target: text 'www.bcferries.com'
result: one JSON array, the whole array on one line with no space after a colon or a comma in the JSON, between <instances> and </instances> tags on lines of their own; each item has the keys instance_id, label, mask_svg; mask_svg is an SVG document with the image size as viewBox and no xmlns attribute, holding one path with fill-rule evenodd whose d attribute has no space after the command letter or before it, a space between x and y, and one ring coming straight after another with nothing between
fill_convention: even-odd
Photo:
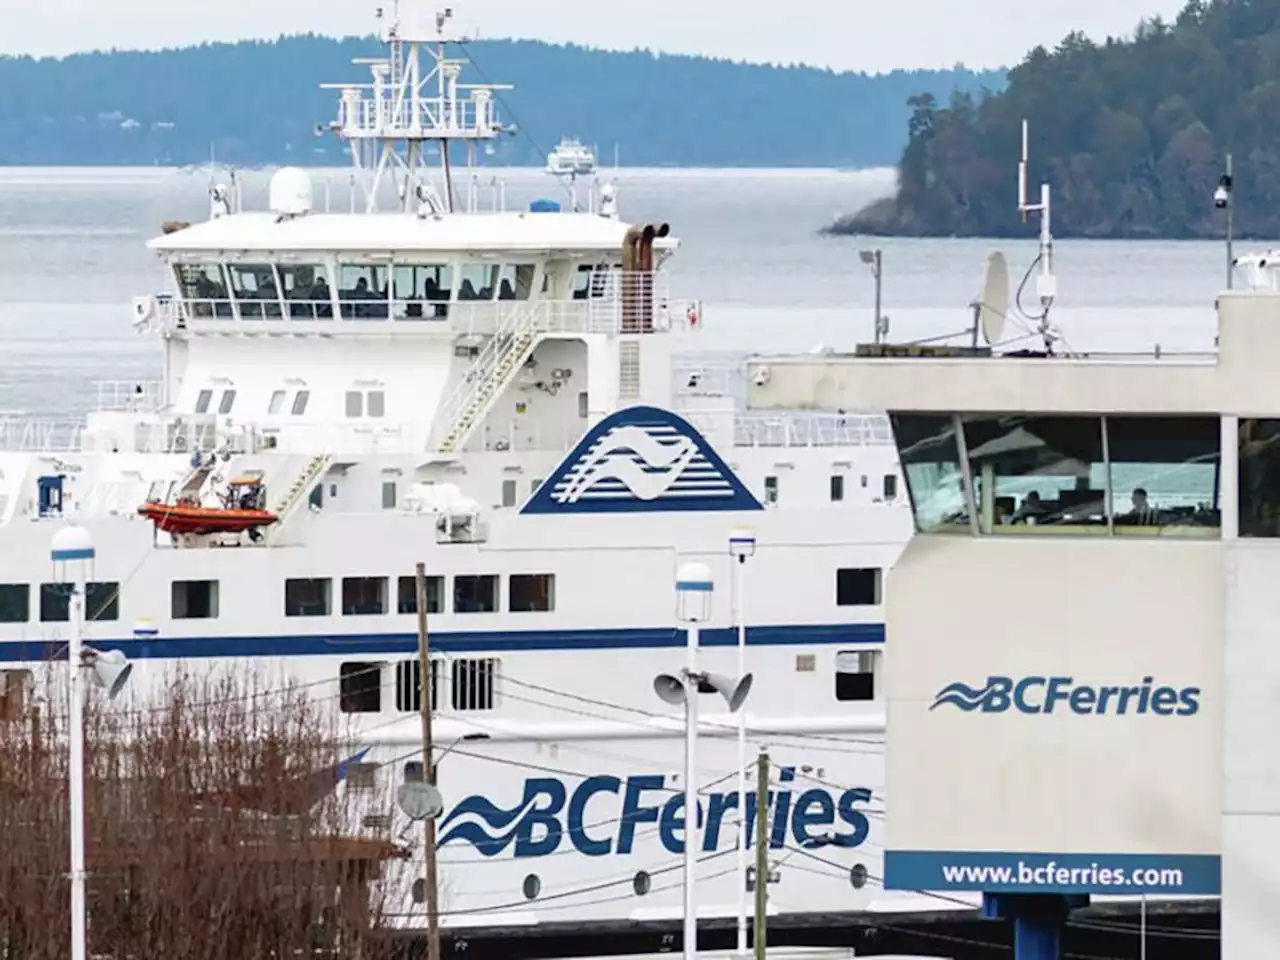
<instances>
[{"instance_id":1,"label":"text 'www.bcferries.com'","mask_svg":"<svg viewBox=\"0 0 1280 960\"><path fill-rule=\"evenodd\" d=\"M1132 868L1108 867L1095 864L1088 866L1059 866L1052 862L1041 865L1032 865L1020 861L1015 865L942 865L941 869L944 879L951 884L990 886L994 889L1012 885L1024 886L1067 887L1103 887L1107 886L1176 888L1183 885L1183 871L1176 868Z\"/></svg>"}]
</instances>

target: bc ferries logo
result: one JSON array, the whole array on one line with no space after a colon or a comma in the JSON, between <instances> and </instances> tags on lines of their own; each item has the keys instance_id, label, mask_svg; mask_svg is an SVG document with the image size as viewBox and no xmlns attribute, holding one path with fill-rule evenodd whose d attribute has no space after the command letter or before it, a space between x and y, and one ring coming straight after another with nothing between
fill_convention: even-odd
<instances>
[{"instance_id":1,"label":"bc ferries logo","mask_svg":"<svg viewBox=\"0 0 1280 960\"><path fill-rule=\"evenodd\" d=\"M692 425L673 413L655 407L639 406L617 411L593 428L523 508L525 514L744 510L761 510L761 505Z\"/></svg>"},{"instance_id":2,"label":"bc ferries logo","mask_svg":"<svg viewBox=\"0 0 1280 960\"><path fill-rule=\"evenodd\" d=\"M441 822L439 846L470 844L485 858L500 855L510 847L515 858L539 857L573 849L585 856L628 855L655 837L670 854L683 853L684 806L682 793L673 793L662 775L601 776L568 782L553 778L531 778L525 781L521 800L509 809L478 793L459 801ZM786 788L770 794L770 846L775 849L794 844L809 848L825 846L856 847L866 841L870 828L867 813L858 806L872 801L872 790L858 787L840 792L817 787L796 792ZM739 797L735 792L703 794L700 801L704 853L732 848L736 841L733 825ZM755 820L756 795L748 792L746 807L749 845ZM784 787L794 781L795 769L783 767L779 779Z\"/></svg>"},{"instance_id":3,"label":"bc ferries logo","mask_svg":"<svg viewBox=\"0 0 1280 960\"><path fill-rule=\"evenodd\" d=\"M929 710L948 705L964 712L1003 713L1012 709L1024 714L1052 714L1060 704L1061 711L1082 715L1128 715L1189 716L1199 712L1201 689L1196 687L1155 686L1152 676L1143 677L1140 684L1128 686L1094 686L1076 683L1074 678L1066 676L1028 676L1018 680L1002 676L991 676L980 689L961 682L950 683L938 692Z\"/></svg>"}]
</instances>

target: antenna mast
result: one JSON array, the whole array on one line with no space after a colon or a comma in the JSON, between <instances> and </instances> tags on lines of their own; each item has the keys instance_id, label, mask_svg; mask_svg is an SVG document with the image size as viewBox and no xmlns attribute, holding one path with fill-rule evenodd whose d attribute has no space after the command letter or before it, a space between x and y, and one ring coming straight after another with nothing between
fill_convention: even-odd
<instances>
[{"instance_id":1,"label":"antenna mast","mask_svg":"<svg viewBox=\"0 0 1280 960\"><path fill-rule=\"evenodd\" d=\"M437 211L441 203L429 181L427 143L437 143L445 186L444 210L455 211L449 148L455 139L468 143L468 171L473 173L476 141L495 139L509 130L498 122L494 105L494 91L512 89L511 85L463 85L457 81L465 61L446 58L446 45L464 40L445 31L454 14L450 7L435 16L435 36L423 35L401 25L398 0L394 2L392 21L379 35L388 48L387 57L353 61L371 68L371 84L322 84L323 88L340 90L339 116L328 128L349 144L353 166L364 187L366 213L377 210L377 194L384 180L389 178L396 188L399 210L408 211L416 201ZM377 18L381 23L384 11L377 9Z\"/></svg>"},{"instance_id":2,"label":"antenna mast","mask_svg":"<svg viewBox=\"0 0 1280 960\"><path fill-rule=\"evenodd\" d=\"M1036 278L1036 292L1042 307L1038 331L1044 341L1047 352L1052 352L1052 342L1057 339L1048 322L1048 316L1056 295L1056 277L1053 271L1053 240L1051 230L1051 192L1048 182L1042 182L1040 188L1040 203L1032 205L1028 203L1029 124L1024 118L1022 122L1021 156L1019 167L1019 188L1018 208L1025 224L1029 213L1040 213L1038 272Z\"/></svg>"}]
</instances>

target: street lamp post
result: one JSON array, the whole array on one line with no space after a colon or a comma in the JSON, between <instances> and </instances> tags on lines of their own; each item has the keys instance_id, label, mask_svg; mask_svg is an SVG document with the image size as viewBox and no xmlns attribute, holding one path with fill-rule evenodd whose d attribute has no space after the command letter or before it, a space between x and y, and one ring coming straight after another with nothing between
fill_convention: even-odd
<instances>
[{"instance_id":1,"label":"street lamp post","mask_svg":"<svg viewBox=\"0 0 1280 960\"><path fill-rule=\"evenodd\" d=\"M684 918L683 953L685 960L695 960L697 951L696 880L696 854L701 845L701 832L698 826L696 748L699 687L705 683L725 698L731 712L736 712L750 692L752 677L748 674L735 681L719 675L697 671L697 656L700 625L711 617L713 584L710 570L705 563L687 562L679 568L676 579L677 619L686 625L686 665L679 676L663 673L654 679L655 691L665 703L684 706L685 759L684 808Z\"/></svg>"},{"instance_id":2,"label":"street lamp post","mask_svg":"<svg viewBox=\"0 0 1280 960\"><path fill-rule=\"evenodd\" d=\"M875 286L875 334L874 343L881 344L888 333L888 317L882 316L882 251L879 247L873 250L860 250L860 260L871 268L873 274Z\"/></svg>"},{"instance_id":3,"label":"street lamp post","mask_svg":"<svg viewBox=\"0 0 1280 960\"><path fill-rule=\"evenodd\" d=\"M71 960L87 960L87 923L85 855L84 736L85 666L92 667L94 681L107 690L108 697L114 699L127 683L132 667L119 650L100 652L84 645L85 603L89 573L96 554L90 534L83 527L69 526L60 529L52 538L51 551L55 583L70 584L69 607L70 633L68 648L70 675L69 748Z\"/></svg>"},{"instance_id":4,"label":"street lamp post","mask_svg":"<svg viewBox=\"0 0 1280 960\"><path fill-rule=\"evenodd\" d=\"M1233 288L1234 268L1233 245L1234 236L1233 167L1233 156L1229 152L1225 158L1225 166L1214 194L1214 207L1225 211L1225 228L1227 271L1227 289Z\"/></svg>"},{"instance_id":5,"label":"street lamp post","mask_svg":"<svg viewBox=\"0 0 1280 960\"><path fill-rule=\"evenodd\" d=\"M747 792L746 715L744 711L737 711L738 804L736 809L738 830L737 863L738 880L737 953L741 958L747 954L747 897L746 882L747 860L746 799ZM734 564L734 591L736 602L737 646L738 651L737 674L740 678L746 675L746 629L744 577L746 560L755 554L755 537L752 530L737 528L730 531L729 554L738 561Z\"/></svg>"}]
</instances>

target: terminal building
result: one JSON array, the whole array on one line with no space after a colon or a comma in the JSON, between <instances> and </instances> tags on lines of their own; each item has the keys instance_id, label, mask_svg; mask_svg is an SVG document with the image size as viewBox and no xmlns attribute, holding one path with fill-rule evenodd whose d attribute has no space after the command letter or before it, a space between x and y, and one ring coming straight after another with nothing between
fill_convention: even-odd
<instances>
[{"instance_id":1,"label":"terminal building","mask_svg":"<svg viewBox=\"0 0 1280 960\"><path fill-rule=\"evenodd\" d=\"M983 892L986 914L1014 919L1019 956L1056 957L1070 913L1091 899L1122 897L1150 902L1221 897L1222 957L1269 957L1280 940L1280 756L1271 741L1280 727L1280 568L1280 286L1270 256L1237 261L1246 287L1225 292L1217 302L1218 349L1212 356L1078 356L955 351L950 355L797 357L753 360L749 405L760 410L888 410L917 527L887 586L887 805L885 881L886 887Z\"/></svg>"}]
</instances>

